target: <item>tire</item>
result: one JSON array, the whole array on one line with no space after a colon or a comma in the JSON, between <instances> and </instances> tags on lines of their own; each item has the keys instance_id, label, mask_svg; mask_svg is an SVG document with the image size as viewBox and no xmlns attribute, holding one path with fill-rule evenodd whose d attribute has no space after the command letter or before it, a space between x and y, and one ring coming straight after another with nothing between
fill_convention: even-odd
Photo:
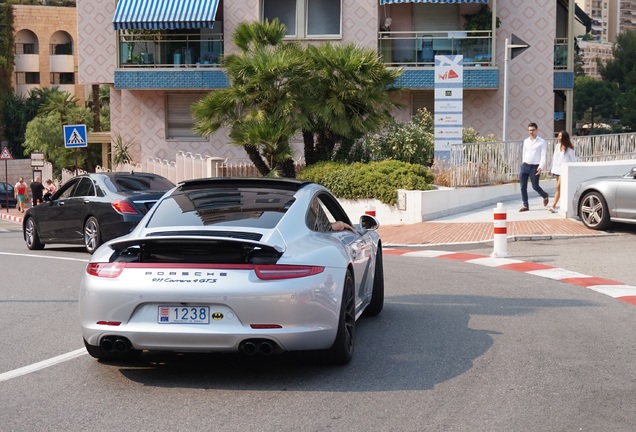
<instances>
[{"instance_id":1,"label":"tire","mask_svg":"<svg viewBox=\"0 0 636 432\"><path fill-rule=\"evenodd\" d=\"M89 217L84 226L83 235L84 233L84 242L86 250L89 254L93 254L97 248L101 245L101 236L99 224L94 216Z\"/></svg>"},{"instance_id":2,"label":"tire","mask_svg":"<svg viewBox=\"0 0 636 432\"><path fill-rule=\"evenodd\" d=\"M384 302L384 282L383 265L382 248L379 244L376 258L373 287L371 301L363 313L364 316L377 316L382 311Z\"/></svg>"},{"instance_id":3,"label":"tire","mask_svg":"<svg viewBox=\"0 0 636 432\"><path fill-rule=\"evenodd\" d=\"M101 349L101 347L91 345L84 339L84 344L87 351L89 355L98 360L103 361L129 361L136 360L140 356L142 351L133 349L129 351L121 353L122 352L106 352Z\"/></svg>"},{"instance_id":4,"label":"tire","mask_svg":"<svg viewBox=\"0 0 636 432\"><path fill-rule=\"evenodd\" d=\"M604 230L611 224L607 203L600 192L593 191L585 194L581 200L579 206L579 215L584 225L588 228L596 230Z\"/></svg>"},{"instance_id":5,"label":"tire","mask_svg":"<svg viewBox=\"0 0 636 432\"><path fill-rule=\"evenodd\" d=\"M347 271L344 282L342 302L340 312L336 338L331 348L325 351L324 359L326 363L334 365L345 365L352 359L355 339L355 304L354 281L350 271Z\"/></svg>"},{"instance_id":6,"label":"tire","mask_svg":"<svg viewBox=\"0 0 636 432\"><path fill-rule=\"evenodd\" d=\"M24 227L24 235L26 243L28 249L33 250L42 250L45 246L40 240L36 223L33 218L33 217L29 217L25 223Z\"/></svg>"}]
</instances>

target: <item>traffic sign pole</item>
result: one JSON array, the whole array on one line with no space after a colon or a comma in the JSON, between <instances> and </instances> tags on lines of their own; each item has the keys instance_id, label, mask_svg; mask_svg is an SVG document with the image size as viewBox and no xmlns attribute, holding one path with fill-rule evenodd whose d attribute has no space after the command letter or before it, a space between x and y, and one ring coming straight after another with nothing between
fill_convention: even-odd
<instances>
[{"instance_id":1,"label":"traffic sign pole","mask_svg":"<svg viewBox=\"0 0 636 432\"><path fill-rule=\"evenodd\" d=\"M11 154L7 146L8 142L6 141L2 141L3 147L0 153L0 160L5 160L5 180L7 185L9 185L8 176L8 160L13 159ZM9 211L9 201L8 188L7 186L6 203L7 214Z\"/></svg>"},{"instance_id":2,"label":"traffic sign pole","mask_svg":"<svg viewBox=\"0 0 636 432\"><path fill-rule=\"evenodd\" d=\"M508 136L508 80L509 60L514 58L531 46L512 34L512 44L509 43L509 39L505 37L504 77L504 90L503 101L502 138L503 142L507 142Z\"/></svg>"}]
</instances>

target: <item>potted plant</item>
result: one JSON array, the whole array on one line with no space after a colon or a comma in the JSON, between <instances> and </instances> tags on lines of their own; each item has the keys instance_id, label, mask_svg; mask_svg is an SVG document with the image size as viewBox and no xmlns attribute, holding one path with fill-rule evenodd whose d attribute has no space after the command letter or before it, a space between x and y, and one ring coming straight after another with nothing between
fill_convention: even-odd
<instances>
[{"instance_id":1,"label":"potted plant","mask_svg":"<svg viewBox=\"0 0 636 432\"><path fill-rule=\"evenodd\" d=\"M218 59L213 53L207 52L201 56L201 63L206 64L210 64L217 63Z\"/></svg>"},{"instance_id":2,"label":"potted plant","mask_svg":"<svg viewBox=\"0 0 636 432\"><path fill-rule=\"evenodd\" d=\"M476 65L486 65L490 64L493 55L487 50L490 45L490 41L484 38L485 33L482 31L493 31L492 24L492 12L490 8L487 4L481 4L476 12L472 14L466 14L462 15L465 20L463 28L468 31L467 33L468 39L463 44L465 51L464 55L469 54ZM501 23L500 19L496 17L496 28L499 28Z\"/></svg>"}]
</instances>

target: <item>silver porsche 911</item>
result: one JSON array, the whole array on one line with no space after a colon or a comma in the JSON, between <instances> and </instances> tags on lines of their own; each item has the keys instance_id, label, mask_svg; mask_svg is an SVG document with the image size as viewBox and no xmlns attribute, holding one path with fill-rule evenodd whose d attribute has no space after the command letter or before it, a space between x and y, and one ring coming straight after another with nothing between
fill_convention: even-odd
<instances>
[{"instance_id":1,"label":"silver porsche 911","mask_svg":"<svg viewBox=\"0 0 636 432\"><path fill-rule=\"evenodd\" d=\"M382 311L384 300L384 284L381 240L377 232L379 222L372 216L362 215L357 225L338 231L345 223L351 226L349 218L332 194L320 184L288 179L221 179L186 180L164 195L130 234L108 242L95 251L86 269L80 289L80 319L86 349L94 358L106 360L132 360L144 351L201 352L241 352L248 355L317 350L323 360L335 364L347 364L353 355L356 320L362 315L374 316Z\"/></svg>"},{"instance_id":2,"label":"silver porsche 911","mask_svg":"<svg viewBox=\"0 0 636 432\"><path fill-rule=\"evenodd\" d=\"M592 229L603 230L609 227L612 222L636 224L636 166L624 175L597 177L580 183L573 197L572 203L575 213L582 221L585 226Z\"/></svg>"}]
</instances>

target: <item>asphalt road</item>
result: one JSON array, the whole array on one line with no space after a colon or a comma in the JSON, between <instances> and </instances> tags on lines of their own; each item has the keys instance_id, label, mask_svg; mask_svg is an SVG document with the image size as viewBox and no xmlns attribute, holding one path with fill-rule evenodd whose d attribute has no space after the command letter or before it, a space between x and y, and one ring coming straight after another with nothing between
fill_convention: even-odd
<instances>
[{"instance_id":1,"label":"asphalt road","mask_svg":"<svg viewBox=\"0 0 636 432\"><path fill-rule=\"evenodd\" d=\"M636 361L636 306L572 285L527 274L432 258L385 256L386 306L380 317L358 321L355 358L347 367L327 367L314 363L311 356L252 357L203 355L143 355L139 362L127 364L99 363L83 352L76 304L79 280L89 256L78 247L47 248L36 253L26 250L19 232L0 223L0 268L4 269L0 293L0 338L3 342L0 371L0 429L9 431L164 430L285 431L468 431L627 431L636 423ZM545 260L550 265L588 260L584 273L608 268L584 253L591 246L584 242L557 245L553 242L509 246L513 255ZM627 251L634 238L620 236L594 251L628 261L628 255L614 254L614 250ZM622 280L619 276L610 273L601 276Z\"/></svg>"}]
</instances>

